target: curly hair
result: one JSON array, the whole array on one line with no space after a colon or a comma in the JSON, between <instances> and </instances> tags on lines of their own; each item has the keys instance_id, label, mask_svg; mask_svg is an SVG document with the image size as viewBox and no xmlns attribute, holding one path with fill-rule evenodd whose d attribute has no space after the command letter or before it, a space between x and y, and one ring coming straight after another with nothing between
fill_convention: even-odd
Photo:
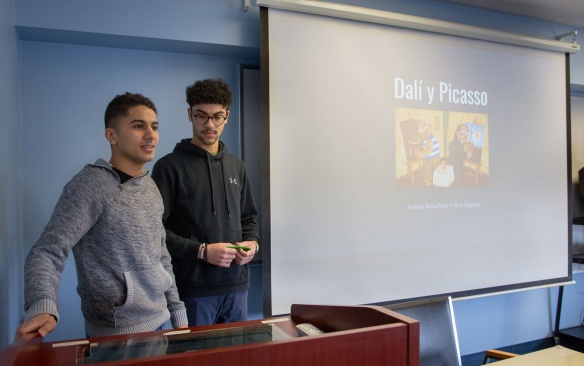
<instances>
[{"instance_id":1,"label":"curly hair","mask_svg":"<svg viewBox=\"0 0 584 366\"><path fill-rule=\"evenodd\" d=\"M221 79L204 79L206 80L197 81L186 88L186 100L190 108L191 107L198 104L220 104L228 110L232 101L232 94L229 85Z\"/></svg>"},{"instance_id":2,"label":"curly hair","mask_svg":"<svg viewBox=\"0 0 584 366\"><path fill-rule=\"evenodd\" d=\"M117 125L121 117L128 115L129 109L136 106L143 105L152 110L157 114L158 113L154 103L148 98L140 94L125 92L127 93L117 95L111 100L106 109L104 119L106 129L107 128L115 128Z\"/></svg>"}]
</instances>

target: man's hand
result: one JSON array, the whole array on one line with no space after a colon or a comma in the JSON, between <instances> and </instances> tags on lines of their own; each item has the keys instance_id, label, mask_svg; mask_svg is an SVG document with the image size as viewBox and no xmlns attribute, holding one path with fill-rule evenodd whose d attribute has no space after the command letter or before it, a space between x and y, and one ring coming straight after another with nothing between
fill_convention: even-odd
<instances>
[{"instance_id":1,"label":"man's hand","mask_svg":"<svg viewBox=\"0 0 584 366\"><path fill-rule=\"evenodd\" d=\"M212 243L206 245L207 257L207 262L214 265L227 268L231 265L231 263L236 257L237 249L227 248L227 247L233 245L230 243Z\"/></svg>"},{"instance_id":2,"label":"man's hand","mask_svg":"<svg viewBox=\"0 0 584 366\"><path fill-rule=\"evenodd\" d=\"M245 251L242 249L238 249L235 256L235 261L240 265L244 265L250 262L253 258L255 254L257 247L256 243L252 241L243 241L245 242L240 242L236 243L237 245L249 247L251 249L247 251Z\"/></svg>"},{"instance_id":3,"label":"man's hand","mask_svg":"<svg viewBox=\"0 0 584 366\"><path fill-rule=\"evenodd\" d=\"M237 242L236 245L249 247L251 249L247 251L240 249L228 248L234 244L230 243L217 243L207 244L206 251L207 249L207 262L214 265L228 268L231 264L231 262L235 260L237 264L244 265L252 260L258 246L252 241Z\"/></svg>"},{"instance_id":4,"label":"man's hand","mask_svg":"<svg viewBox=\"0 0 584 366\"><path fill-rule=\"evenodd\" d=\"M15 338L23 337L22 336L29 333L37 333L41 337L45 337L49 333L55 329L57 323L55 317L50 314L44 313L35 316L20 325L17 330Z\"/></svg>"}]
</instances>

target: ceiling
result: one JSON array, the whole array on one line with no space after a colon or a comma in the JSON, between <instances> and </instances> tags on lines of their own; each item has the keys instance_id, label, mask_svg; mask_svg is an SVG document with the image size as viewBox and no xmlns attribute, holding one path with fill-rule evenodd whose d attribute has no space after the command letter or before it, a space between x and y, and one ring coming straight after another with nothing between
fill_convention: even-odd
<instances>
[{"instance_id":1,"label":"ceiling","mask_svg":"<svg viewBox=\"0 0 584 366\"><path fill-rule=\"evenodd\" d=\"M578 28L584 28L584 0L441 0L447 2L454 3L495 11L533 18L571 26Z\"/></svg>"}]
</instances>

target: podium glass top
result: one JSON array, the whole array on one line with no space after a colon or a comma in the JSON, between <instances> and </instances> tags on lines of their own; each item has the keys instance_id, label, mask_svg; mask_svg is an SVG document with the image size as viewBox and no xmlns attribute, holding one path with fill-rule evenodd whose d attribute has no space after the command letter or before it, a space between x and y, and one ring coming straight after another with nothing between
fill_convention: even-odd
<instances>
[{"instance_id":1,"label":"podium glass top","mask_svg":"<svg viewBox=\"0 0 584 366\"><path fill-rule=\"evenodd\" d=\"M124 360L139 358L194 351L264 342L268 342L293 338L274 324L255 325L221 329L154 336L115 341L96 342L78 346L76 358L76 364L81 365Z\"/></svg>"}]
</instances>

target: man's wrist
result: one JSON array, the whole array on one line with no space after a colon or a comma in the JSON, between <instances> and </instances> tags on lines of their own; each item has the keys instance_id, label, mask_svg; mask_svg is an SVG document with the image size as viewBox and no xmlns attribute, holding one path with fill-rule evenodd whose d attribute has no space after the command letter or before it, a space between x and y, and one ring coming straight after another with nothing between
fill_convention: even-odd
<instances>
[{"instance_id":1,"label":"man's wrist","mask_svg":"<svg viewBox=\"0 0 584 366\"><path fill-rule=\"evenodd\" d=\"M259 245L257 241L256 240L252 240L252 241L255 245L256 246L254 254L258 252L259 250Z\"/></svg>"}]
</instances>

